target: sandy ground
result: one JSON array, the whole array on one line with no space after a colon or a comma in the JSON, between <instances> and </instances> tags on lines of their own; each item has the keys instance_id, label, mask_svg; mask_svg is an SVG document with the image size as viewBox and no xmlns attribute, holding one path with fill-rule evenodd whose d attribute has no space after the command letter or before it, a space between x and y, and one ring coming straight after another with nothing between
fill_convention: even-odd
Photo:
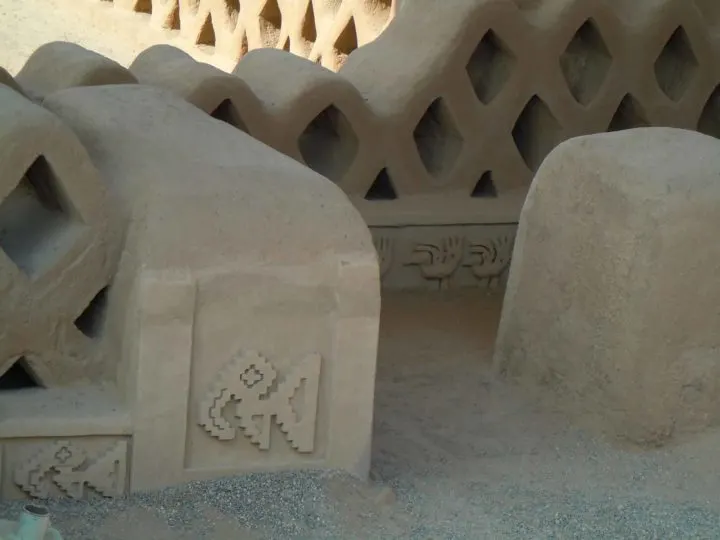
<instances>
[{"instance_id":1,"label":"sandy ground","mask_svg":"<svg viewBox=\"0 0 720 540\"><path fill-rule=\"evenodd\" d=\"M44 43L55 41L67 41L78 44L104 55L127 67L142 50L159 43L168 43L183 49L199 60L230 72L234 66L234 62L220 56L215 56L211 47L199 48L180 38L178 32L155 29L149 25L149 15L128 12L115 8L112 2L100 0L0 0L0 65L14 75L18 72L32 52Z\"/></svg>"},{"instance_id":2,"label":"sandy ground","mask_svg":"<svg viewBox=\"0 0 720 540\"><path fill-rule=\"evenodd\" d=\"M600 538L623 539L720 538L720 476L716 474L720 432L708 433L671 448L642 452L614 447L571 426L561 414L545 412L492 374L488 366L502 298L480 292L422 294L398 293L385 296L379 360L372 481L365 484L339 473L290 473L253 475L185 486L150 495L139 495L123 500L98 500L91 503L64 502L51 504L55 523L70 540L170 539L405 539ZM11 516L20 509L19 503L0 505L0 516Z\"/></svg>"}]
</instances>

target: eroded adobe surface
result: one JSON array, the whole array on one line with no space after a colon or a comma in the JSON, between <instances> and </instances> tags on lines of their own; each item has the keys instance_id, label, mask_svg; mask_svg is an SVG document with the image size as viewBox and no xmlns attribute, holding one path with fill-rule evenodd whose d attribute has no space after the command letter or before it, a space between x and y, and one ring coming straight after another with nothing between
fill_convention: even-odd
<instances>
[{"instance_id":1,"label":"eroded adobe surface","mask_svg":"<svg viewBox=\"0 0 720 540\"><path fill-rule=\"evenodd\" d=\"M539 170L522 213L495 352L497 368L528 385L540 384L543 391L555 396L569 409L607 434L651 446L717 424L720 374L717 305L720 295L714 276L720 253L712 237L720 218L719 206L720 141L685 129L642 128L625 132L581 137L561 144Z\"/></svg>"}]
</instances>

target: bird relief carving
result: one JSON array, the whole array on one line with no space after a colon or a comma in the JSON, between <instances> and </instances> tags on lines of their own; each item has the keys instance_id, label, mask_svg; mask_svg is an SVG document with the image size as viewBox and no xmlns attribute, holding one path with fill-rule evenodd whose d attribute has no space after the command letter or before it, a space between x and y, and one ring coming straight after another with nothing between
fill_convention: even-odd
<instances>
[{"instance_id":1,"label":"bird relief carving","mask_svg":"<svg viewBox=\"0 0 720 540\"><path fill-rule=\"evenodd\" d=\"M511 260L513 243L514 237L508 234L494 238L487 238L472 242L469 246L467 255L463 263L463 266L469 267L473 275L479 280L486 280L489 288L496 288L500 282L503 274L509 266Z\"/></svg>"},{"instance_id":2,"label":"bird relief carving","mask_svg":"<svg viewBox=\"0 0 720 540\"><path fill-rule=\"evenodd\" d=\"M461 236L449 236L436 243L424 243L416 245L407 264L419 266L421 273L425 279L438 281L440 290L448 288L451 277L459 267L464 255L465 239Z\"/></svg>"},{"instance_id":3,"label":"bird relief carving","mask_svg":"<svg viewBox=\"0 0 720 540\"><path fill-rule=\"evenodd\" d=\"M281 381L277 383L278 373L272 364L257 351L249 351L236 355L219 373L201 401L198 410L199 418L198 423L212 436L222 441L234 440L239 429L261 450L269 450L273 417L291 446L298 452L309 453L314 450L321 358L319 354L309 354ZM232 418L237 421L231 422L224 415L227 407L233 409Z\"/></svg>"}]
</instances>

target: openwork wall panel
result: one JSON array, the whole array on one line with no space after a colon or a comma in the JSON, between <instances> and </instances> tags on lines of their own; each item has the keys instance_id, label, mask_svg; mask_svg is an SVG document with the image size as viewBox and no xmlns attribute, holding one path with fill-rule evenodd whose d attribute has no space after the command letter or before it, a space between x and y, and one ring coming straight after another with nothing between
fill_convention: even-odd
<instances>
[{"instance_id":1,"label":"openwork wall panel","mask_svg":"<svg viewBox=\"0 0 720 540\"><path fill-rule=\"evenodd\" d=\"M720 137L720 7L708 0L664 0L630 3L618 0L569 0L562 2L506 0L455 0L450 10L446 1L403 2L392 24L375 40L353 52L337 73L282 50L262 49L249 52L230 74L198 62L172 46L156 46L142 52L128 70L105 64L105 78L83 75L83 82L43 83L42 76L58 81L59 73L79 70L77 61L54 53L50 45L36 53L17 77L36 96L43 88L134 81L166 88L218 119L237 127L335 182L350 196L383 247L386 284L437 287L496 283L495 268L506 268L507 225L516 222L532 177L548 153L561 142L578 135L648 126L680 127ZM85 60L89 72L96 72L104 62Z\"/></svg>"},{"instance_id":2,"label":"openwork wall panel","mask_svg":"<svg viewBox=\"0 0 720 540\"><path fill-rule=\"evenodd\" d=\"M365 222L340 189L315 172L164 89L136 83L128 70L76 45L61 43L42 46L15 79L0 71L0 329L0 499L53 498L91 499L252 471L306 468L342 469L364 478L369 470L380 307L380 282L376 252ZM254 95L244 85L222 87L241 101ZM249 129L266 128L263 118L244 115Z\"/></svg>"},{"instance_id":3,"label":"openwork wall panel","mask_svg":"<svg viewBox=\"0 0 720 540\"><path fill-rule=\"evenodd\" d=\"M308 58L331 69L338 69L352 51L376 38L389 23L396 9L395 0L112 0L117 7L151 15L151 24L161 28L179 30L182 37L197 45L215 47L215 53L238 60L249 50L260 48L277 48Z\"/></svg>"},{"instance_id":4,"label":"openwork wall panel","mask_svg":"<svg viewBox=\"0 0 720 540\"><path fill-rule=\"evenodd\" d=\"M618 0L569 0L564 2L495 0L458 0L449 7L446 1L404 3L392 23L376 40L354 52L337 74L280 51L255 50L239 63L233 74L259 98L271 129L252 134L338 183L349 195L382 240L398 246L386 282L405 282L417 256L403 256L430 242L436 255L426 255L427 265L439 257L458 261L456 266L446 270L457 283L476 283L461 276L461 269L471 264L471 256L451 257L443 246L453 244L445 233L460 234L465 245L477 244L473 226L516 222L529 182L547 154L562 141L578 135L648 126L681 127L720 137L720 44L716 31L720 26L720 9L710 1L665 0L629 3ZM176 76L157 77L164 60L150 48L131 69L142 83L161 84L188 97L187 83ZM443 229L438 241L435 226L468 226L467 230ZM249 100L235 100L235 109L256 108ZM199 72L188 57L181 72ZM206 107L208 112L230 119L221 109ZM492 241L503 244L504 233ZM435 279L425 282L435 288Z\"/></svg>"}]
</instances>

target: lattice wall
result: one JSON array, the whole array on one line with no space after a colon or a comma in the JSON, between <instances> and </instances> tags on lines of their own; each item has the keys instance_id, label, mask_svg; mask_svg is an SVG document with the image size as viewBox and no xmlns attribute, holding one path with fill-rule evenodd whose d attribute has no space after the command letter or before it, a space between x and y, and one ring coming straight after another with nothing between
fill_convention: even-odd
<instances>
[{"instance_id":1,"label":"lattice wall","mask_svg":"<svg viewBox=\"0 0 720 540\"><path fill-rule=\"evenodd\" d=\"M394 15L396 0L112 0L117 7L151 15L153 26L180 31L181 35L197 45L214 47L217 53L237 60L250 50L260 48L276 48L292 52L334 70L338 69L355 49L375 39L387 26Z\"/></svg>"},{"instance_id":2,"label":"lattice wall","mask_svg":"<svg viewBox=\"0 0 720 540\"><path fill-rule=\"evenodd\" d=\"M475 262L492 259L490 266L507 266L507 225L516 222L534 172L554 146L576 135L646 126L672 126L720 136L720 9L713 1L663 0L630 3L618 0L569 0L564 2L497 0L455 0L450 10L444 0L405 3L381 37L354 52L337 74L305 59L278 50L264 49L249 52L231 75L195 61L176 49L160 45L142 53L127 71L117 65L112 81L136 79L141 83L166 87L215 117L232 124L330 178L347 192L374 231L387 261L386 283L446 285L454 280L466 284L492 282ZM40 50L16 79L30 93L59 84L46 81L86 65ZM432 270L435 260L455 261ZM484 246L480 257L471 255L476 245Z\"/></svg>"}]
</instances>

